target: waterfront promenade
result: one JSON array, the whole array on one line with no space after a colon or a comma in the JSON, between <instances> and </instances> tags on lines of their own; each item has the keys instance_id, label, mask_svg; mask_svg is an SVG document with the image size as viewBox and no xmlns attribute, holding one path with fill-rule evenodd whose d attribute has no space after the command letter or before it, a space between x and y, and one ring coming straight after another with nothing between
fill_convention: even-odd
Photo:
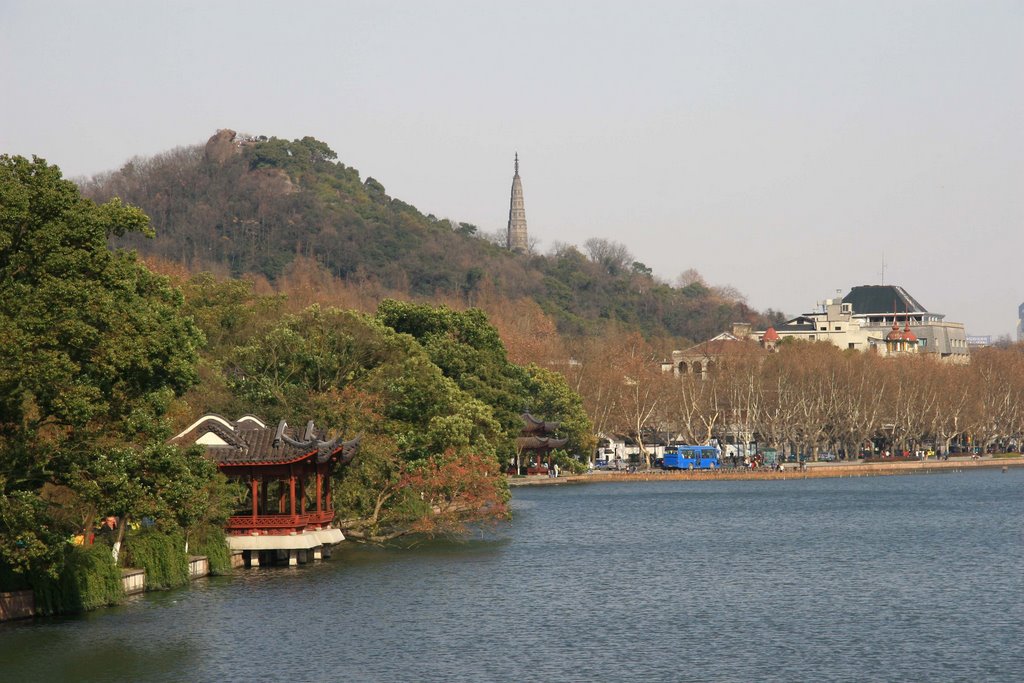
<instances>
[{"instance_id":1,"label":"waterfront promenade","mask_svg":"<svg viewBox=\"0 0 1024 683\"><path fill-rule=\"evenodd\" d=\"M676 480L693 481L720 480L771 480L877 476L953 472L981 468L1024 467L1024 455L995 458L988 456L976 460L968 456L952 457L948 460L932 459L917 461L873 462L808 462L802 471L797 464L787 464L782 472L764 468L754 469L725 467L714 470L639 470L635 472L599 470L577 475L564 475L554 478L543 475L509 477L509 486L554 485L603 482L668 481Z\"/></svg>"}]
</instances>

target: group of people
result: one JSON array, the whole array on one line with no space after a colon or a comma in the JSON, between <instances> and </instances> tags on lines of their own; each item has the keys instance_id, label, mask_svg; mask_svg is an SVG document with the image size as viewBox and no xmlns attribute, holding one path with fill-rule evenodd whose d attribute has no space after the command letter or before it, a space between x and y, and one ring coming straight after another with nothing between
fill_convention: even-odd
<instances>
[{"instance_id":1,"label":"group of people","mask_svg":"<svg viewBox=\"0 0 1024 683\"><path fill-rule=\"evenodd\" d=\"M768 469L772 471L785 472L785 466L781 459L778 459L766 462L762 454L757 453L753 455L746 455L741 458L736 454L728 456L734 469L741 467L752 470L757 469ZM806 466L801 458L797 466L802 471Z\"/></svg>"},{"instance_id":2,"label":"group of people","mask_svg":"<svg viewBox=\"0 0 1024 683\"><path fill-rule=\"evenodd\" d=\"M102 521L88 536L81 534L75 535L72 542L76 545L93 545L97 540L111 546L117 541L119 520L117 516L107 515Z\"/></svg>"},{"instance_id":3,"label":"group of people","mask_svg":"<svg viewBox=\"0 0 1024 683\"><path fill-rule=\"evenodd\" d=\"M744 455L742 461L737 453L729 456L733 468L737 468L741 466L745 468L752 469L761 468L765 466L763 456L759 453L752 455Z\"/></svg>"}]
</instances>

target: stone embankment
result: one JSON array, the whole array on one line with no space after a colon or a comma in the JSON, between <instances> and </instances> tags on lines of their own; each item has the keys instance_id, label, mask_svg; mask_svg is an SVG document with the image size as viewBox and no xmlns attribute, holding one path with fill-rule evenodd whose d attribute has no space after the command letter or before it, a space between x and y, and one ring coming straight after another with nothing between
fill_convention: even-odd
<instances>
[{"instance_id":1,"label":"stone embankment","mask_svg":"<svg viewBox=\"0 0 1024 683\"><path fill-rule=\"evenodd\" d=\"M767 469L723 468L715 470L681 471L643 470L635 472L617 471L598 471L577 475L568 475L552 478L542 475L523 477L509 477L509 486L573 484L582 483L639 481L673 481L770 480L923 474L962 471L978 468L1024 467L1024 456L1011 457L972 459L968 457L963 459L860 463L828 463L822 462L810 463L802 470L795 464L787 465L782 472Z\"/></svg>"},{"instance_id":2,"label":"stone embankment","mask_svg":"<svg viewBox=\"0 0 1024 683\"><path fill-rule=\"evenodd\" d=\"M35 615L35 603L33 591L29 590L12 592L0 592L0 622L17 619L29 618ZM125 596L133 595L145 592L146 588L146 579L145 570L136 568L124 568L121 570L123 591ZM208 557L204 556L188 556L190 580L206 577L210 574Z\"/></svg>"}]
</instances>

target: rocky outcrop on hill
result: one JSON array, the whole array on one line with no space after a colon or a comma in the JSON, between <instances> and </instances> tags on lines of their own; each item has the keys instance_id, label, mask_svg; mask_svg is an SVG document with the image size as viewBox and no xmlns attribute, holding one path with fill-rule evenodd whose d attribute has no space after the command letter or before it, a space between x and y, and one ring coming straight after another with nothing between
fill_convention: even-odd
<instances>
[{"instance_id":1,"label":"rocky outcrop on hill","mask_svg":"<svg viewBox=\"0 0 1024 683\"><path fill-rule=\"evenodd\" d=\"M239 146L235 143L236 131L229 129L219 129L207 142L205 148L205 157L208 162L221 165L240 152Z\"/></svg>"}]
</instances>

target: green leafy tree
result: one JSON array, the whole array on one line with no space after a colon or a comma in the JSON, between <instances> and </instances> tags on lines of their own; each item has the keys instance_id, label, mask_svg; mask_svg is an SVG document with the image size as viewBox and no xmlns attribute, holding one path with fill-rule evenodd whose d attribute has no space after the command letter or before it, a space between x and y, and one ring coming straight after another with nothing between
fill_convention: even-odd
<instances>
[{"instance_id":1,"label":"green leafy tree","mask_svg":"<svg viewBox=\"0 0 1024 683\"><path fill-rule=\"evenodd\" d=\"M529 379L524 369L509 362L506 350L497 331L489 322L482 310L475 309L459 312L445 306L434 307L427 305L387 300L378 307L377 319L397 332L410 335L421 345L435 365L464 391L491 407L506 433L503 457L511 455L511 439L522 429L521 413L530 406Z\"/></svg>"},{"instance_id":2,"label":"green leafy tree","mask_svg":"<svg viewBox=\"0 0 1024 683\"><path fill-rule=\"evenodd\" d=\"M450 531L451 524L428 525L424 521L434 513L426 491L417 491L409 482L436 482L436 478L413 476L425 468L477 469L487 462L490 468L473 476L488 485L445 505L446 515L461 504L467 519L480 512L473 501L489 499L491 514L502 511L505 489L503 478L486 474L497 467L496 453L505 436L490 406L463 390L436 366L419 343L360 313L313 306L295 316L286 316L268 332L235 350L230 359L230 385L249 406L272 419L302 420L312 416L318 423L348 435L363 434L359 457L342 472L333 496L341 523L349 537L382 540L413 531Z\"/></svg>"},{"instance_id":3,"label":"green leafy tree","mask_svg":"<svg viewBox=\"0 0 1024 683\"><path fill-rule=\"evenodd\" d=\"M397 334L376 320L356 312L313 306L294 316L286 316L267 333L236 349L230 360L230 384L242 399L271 420L321 418L319 423L329 427L345 427L348 432L372 432L392 438L403 460L415 460L451 449L472 446L480 452L495 453L499 430L489 406L464 392L433 363L423 348L409 336ZM349 400L357 403L354 409L345 405Z\"/></svg>"},{"instance_id":4,"label":"green leafy tree","mask_svg":"<svg viewBox=\"0 0 1024 683\"><path fill-rule=\"evenodd\" d=\"M532 401L529 409L545 419L559 422L559 436L568 438L567 450L572 453L588 455L596 445L593 426L584 409L581 396L570 388L564 375L532 365L528 367Z\"/></svg>"},{"instance_id":5,"label":"green leafy tree","mask_svg":"<svg viewBox=\"0 0 1024 683\"><path fill-rule=\"evenodd\" d=\"M527 410L544 420L562 422L561 435L570 438L569 448L577 452L588 452L592 447L592 428L583 408L579 395L570 389L562 375L533 366L528 369L511 363L497 331L481 310L475 309L459 312L443 306L439 307L387 300L378 307L378 319L396 331L412 335L423 347L437 366L462 389L490 407L504 429L504 438L499 455L503 463L514 454L514 439L524 427L520 415Z\"/></svg>"},{"instance_id":6,"label":"green leafy tree","mask_svg":"<svg viewBox=\"0 0 1024 683\"><path fill-rule=\"evenodd\" d=\"M139 480L139 459L129 449L162 438L154 429L174 398L196 381L196 358L203 337L190 319L181 315L182 296L166 279L152 274L129 253L109 250L107 240L129 232L151 234L145 214L115 199L101 206L81 197L75 185L62 179L59 169L41 160L0 155L0 485L7 504L3 513L4 537L17 539L3 558L16 568L50 570L54 565L54 539L76 531L41 498L45 487L62 486L79 505L93 504L100 513L122 505L117 498L140 498L147 494Z\"/></svg>"}]
</instances>

